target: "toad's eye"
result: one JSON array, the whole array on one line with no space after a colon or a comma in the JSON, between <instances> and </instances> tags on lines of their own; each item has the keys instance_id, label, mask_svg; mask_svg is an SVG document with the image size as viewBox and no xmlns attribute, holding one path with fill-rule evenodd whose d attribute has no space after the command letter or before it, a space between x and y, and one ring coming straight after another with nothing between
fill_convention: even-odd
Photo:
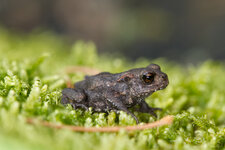
<instances>
[{"instance_id":1,"label":"toad's eye","mask_svg":"<svg viewBox=\"0 0 225 150\"><path fill-rule=\"evenodd\" d=\"M142 75L142 79L145 83L150 84L154 81L154 74L150 73L149 73Z\"/></svg>"}]
</instances>

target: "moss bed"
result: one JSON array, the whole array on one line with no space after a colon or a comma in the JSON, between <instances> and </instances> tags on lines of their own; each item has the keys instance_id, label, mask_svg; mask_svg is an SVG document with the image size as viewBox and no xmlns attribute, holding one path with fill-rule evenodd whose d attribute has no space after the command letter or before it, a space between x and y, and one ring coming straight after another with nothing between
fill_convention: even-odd
<instances>
[{"instance_id":1,"label":"moss bed","mask_svg":"<svg viewBox=\"0 0 225 150\"><path fill-rule=\"evenodd\" d=\"M149 60L143 58L133 62L126 59L120 56L113 56L108 54L100 55L97 54L95 45L91 42L76 41L74 45L70 46L64 42L57 36L51 33L45 32L35 32L29 35L13 34L1 28L0 33L0 149L4 150L19 149L24 150L29 149L56 150L63 149L90 150L88 149L99 150L115 150L174 149L225 149L225 64L222 62L217 62L208 60L197 65L188 65L184 66L163 59ZM165 90L159 91L146 99L150 106L163 108L163 112L157 112L158 118L156 119L149 115L135 112L141 122L146 123L155 121L167 115L174 115L174 121L172 125L149 129L141 131L129 132L122 131L118 133L84 133L74 132L64 129L55 129L44 127L40 125L31 125L26 123L26 118L34 118L37 120L42 120L57 124L63 124L85 126L97 126L95 127L122 125L120 126L135 125L134 119L122 111L119 115L109 111L109 115L102 113L98 113L84 112L80 110L74 110L69 106L65 107L60 104L61 90L65 88L68 80L75 82L82 79L86 75L79 70L69 74L65 69L69 66L78 66L87 67L101 71L120 72L136 67L144 67L151 63L158 63L162 68L162 70L168 74L170 82L169 86Z\"/></svg>"}]
</instances>

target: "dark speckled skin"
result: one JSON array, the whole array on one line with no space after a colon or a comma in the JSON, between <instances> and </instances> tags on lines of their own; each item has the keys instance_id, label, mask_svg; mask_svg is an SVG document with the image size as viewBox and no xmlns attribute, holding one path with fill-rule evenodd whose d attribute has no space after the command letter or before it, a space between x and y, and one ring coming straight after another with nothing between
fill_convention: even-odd
<instances>
[{"instance_id":1,"label":"dark speckled skin","mask_svg":"<svg viewBox=\"0 0 225 150\"><path fill-rule=\"evenodd\" d=\"M127 109L139 104L139 112L149 113L156 117L155 110L160 110L160 108L152 108L148 106L144 99L149 96L156 91L166 88L169 82L166 74L162 72L159 66L155 64L151 64L145 68L138 68L127 71L121 73L113 74L106 72L100 73L96 75L92 76L86 76L85 80L75 83L75 88L67 88L62 91L62 97L61 104L71 104L74 109L81 108L88 110L88 107L92 107L95 112L106 112L111 110L118 111L123 111L131 115L135 119L137 123L139 122L136 116L131 112ZM150 83L146 83L143 79L143 75L149 73L154 74L154 80Z\"/></svg>"}]
</instances>

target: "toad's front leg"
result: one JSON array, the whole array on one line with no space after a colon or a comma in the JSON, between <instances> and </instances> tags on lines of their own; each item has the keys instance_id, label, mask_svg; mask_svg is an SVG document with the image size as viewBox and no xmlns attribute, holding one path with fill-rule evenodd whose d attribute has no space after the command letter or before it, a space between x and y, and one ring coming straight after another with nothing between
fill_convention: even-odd
<instances>
[{"instance_id":1,"label":"toad's front leg","mask_svg":"<svg viewBox=\"0 0 225 150\"><path fill-rule=\"evenodd\" d=\"M120 111L120 110L125 112L130 115L135 119L137 125L139 122L139 121L137 117L131 112L128 110L125 104L123 104L121 99L116 97L112 97L110 98L106 98L107 101L112 104L112 105L116 110Z\"/></svg>"},{"instance_id":2,"label":"toad's front leg","mask_svg":"<svg viewBox=\"0 0 225 150\"><path fill-rule=\"evenodd\" d=\"M157 117L156 113L154 112L158 110L162 111L162 109L160 108L153 108L149 106L148 105L145 101L144 98L139 105L140 107L138 111L144 113L148 113L154 116L155 117Z\"/></svg>"}]
</instances>

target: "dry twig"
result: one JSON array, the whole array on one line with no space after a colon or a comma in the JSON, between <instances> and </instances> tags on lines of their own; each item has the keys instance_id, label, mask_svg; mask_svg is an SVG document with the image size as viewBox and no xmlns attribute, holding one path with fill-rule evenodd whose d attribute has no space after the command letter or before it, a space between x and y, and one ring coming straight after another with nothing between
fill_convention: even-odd
<instances>
[{"instance_id":1,"label":"dry twig","mask_svg":"<svg viewBox=\"0 0 225 150\"><path fill-rule=\"evenodd\" d=\"M169 115L157 121L150 123L142 125L129 126L121 127L123 126L105 127L84 127L80 126L64 125L59 125L44 121L40 122L40 125L52 128L61 129L66 129L77 132L119 132L121 130L129 131L133 131L140 130L149 129L162 126L164 125L168 125L172 124L173 120L173 116L169 116ZM28 118L27 123L31 124L35 124L35 121L31 119L29 119Z\"/></svg>"},{"instance_id":2,"label":"dry twig","mask_svg":"<svg viewBox=\"0 0 225 150\"><path fill-rule=\"evenodd\" d=\"M76 73L82 73L88 75L94 75L100 73L100 71L96 69L88 67L80 66L70 66L66 68L65 71L67 74ZM66 77L69 79L66 79L66 82L67 88L74 88L74 86L70 79L68 78L70 77Z\"/></svg>"},{"instance_id":3,"label":"dry twig","mask_svg":"<svg viewBox=\"0 0 225 150\"><path fill-rule=\"evenodd\" d=\"M76 72L80 73L83 73L87 75L94 75L100 73L100 70L88 67L80 66L70 66L65 69L65 70L67 74L74 73L78 73Z\"/></svg>"}]
</instances>

